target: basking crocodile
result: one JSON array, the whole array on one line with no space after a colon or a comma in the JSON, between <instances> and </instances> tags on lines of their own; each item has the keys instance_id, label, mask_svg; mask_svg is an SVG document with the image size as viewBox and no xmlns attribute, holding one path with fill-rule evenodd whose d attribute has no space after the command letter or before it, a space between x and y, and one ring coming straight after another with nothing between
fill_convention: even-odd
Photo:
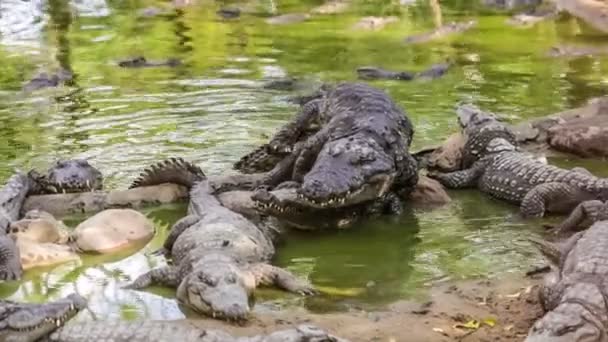
<instances>
[{"instance_id":1,"label":"basking crocodile","mask_svg":"<svg viewBox=\"0 0 608 342\"><path fill-rule=\"evenodd\" d=\"M553 264L553 272L546 277L545 283L540 293L540 299L546 314L530 328L526 342L583 342L604 342L608 337L608 289L606 281L608 277L608 255L606 251L608 247L608 220L595 222L588 230L574 234L564 243L554 244L541 240L532 239L540 248L543 253ZM604 217L608 216L608 212L604 212Z\"/></svg>"},{"instance_id":2,"label":"basking crocodile","mask_svg":"<svg viewBox=\"0 0 608 342\"><path fill-rule=\"evenodd\" d=\"M28 303L19 303L7 300L0 299L0 341L13 342L26 342L35 341L47 336L58 328L64 325L65 322L73 317L81 310L85 308L87 304L85 299L77 294L72 294L64 298L52 302L40 304Z\"/></svg>"},{"instance_id":3,"label":"basking crocodile","mask_svg":"<svg viewBox=\"0 0 608 342\"><path fill-rule=\"evenodd\" d=\"M8 229L11 223L19 219L23 204L28 195L32 194L62 192L75 192L100 188L102 184L101 173L90 165L84 160L57 161L44 176L32 170L28 174L18 173L11 177L6 184L0 191L0 281L20 279L23 272L19 258L19 251L15 244L14 239L6 235Z\"/></svg>"},{"instance_id":4,"label":"basking crocodile","mask_svg":"<svg viewBox=\"0 0 608 342\"><path fill-rule=\"evenodd\" d=\"M315 291L309 283L299 280L289 272L268 263L274 254L274 247L269 236L244 217L222 206L213 194L213 190L203 172L197 167L180 159L172 159L153 166L149 171L136 181L134 185L172 182L181 184L191 188L188 215L175 224L166 240L162 251L171 257L173 265L155 269L140 276L126 288L139 289L155 283L177 288L176 296L180 302L200 313L215 317L231 320L247 319L250 310L249 299L254 289L260 285L274 285L289 291L304 294L313 294Z\"/></svg>"},{"instance_id":5,"label":"basking crocodile","mask_svg":"<svg viewBox=\"0 0 608 342\"><path fill-rule=\"evenodd\" d=\"M468 168L450 173L429 173L430 177L434 178L448 188L457 188L478 187L481 191L494 197L519 205L523 215L530 217L542 217L546 212L559 213L568 213L583 201L596 199L601 200L608 199L608 179L598 178L582 168L567 170L541 162L529 155L520 151L507 127L492 116L479 111L459 111L460 121L467 140L464 160L475 162Z\"/></svg>"},{"instance_id":6,"label":"basking crocodile","mask_svg":"<svg viewBox=\"0 0 608 342\"><path fill-rule=\"evenodd\" d=\"M242 158L237 166L244 167L245 160L254 160L251 155L258 154L263 149L269 154L287 155L268 173L265 183L271 187L296 187L301 201L314 208L343 207L379 199L392 190L404 198L413 190L418 178L416 161L408 152L414 133L413 125L403 112L384 91L359 83L343 83L331 88L321 89L321 97L315 97L304 105L298 116L279 130L267 145ZM303 139L315 126L321 127L312 135Z\"/></svg>"},{"instance_id":7,"label":"basking crocodile","mask_svg":"<svg viewBox=\"0 0 608 342\"><path fill-rule=\"evenodd\" d=\"M234 337L222 331L203 328L191 321L138 321L128 322L124 321L108 322L92 321L69 324L57 330L42 341L57 342L105 341L122 342L164 342L169 341L192 342L313 342L348 342L348 341L334 336L315 326L309 325L301 325L293 328L277 331L267 335L258 335L250 337Z\"/></svg>"}]
</instances>

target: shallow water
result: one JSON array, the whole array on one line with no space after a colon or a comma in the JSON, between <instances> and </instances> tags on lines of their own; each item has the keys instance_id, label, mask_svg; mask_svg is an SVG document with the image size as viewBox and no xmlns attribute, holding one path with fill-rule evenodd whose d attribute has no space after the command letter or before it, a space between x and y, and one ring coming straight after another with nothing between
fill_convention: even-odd
<instances>
[{"instance_id":1,"label":"shallow water","mask_svg":"<svg viewBox=\"0 0 608 342\"><path fill-rule=\"evenodd\" d=\"M419 71L448 57L457 63L443 78L431 81L376 81L371 84L387 90L408 113L416 127L413 149L438 142L456 130L453 106L460 101L471 101L515 122L583 104L587 99L607 93L607 59L602 57L556 58L546 56L550 46L568 43L598 44L598 38L572 20L548 21L531 28L515 28L504 23L508 16L460 1L441 1L443 21L477 19L479 24L466 34L418 46L402 43L406 36L433 28L431 9L423 0L409 6L399 6L397 1L377 1L374 6L355 0L344 14L314 15L305 22L276 26L264 22L271 15L309 11L321 1L288 1L230 2L245 12L239 20L220 20L215 13L219 5L205 1L154 18L138 18L138 10L151 6L166 6L165 2L48 1L27 7L23 1L1 1L0 12L0 179L6 179L15 169L44 168L58 158L86 157L106 175L108 189L124 187L146 166L167 157L181 156L200 165L209 175L227 171L238 158L263 141L298 109L286 99L322 81L356 80L356 67L375 64L388 69ZM541 260L525 239L542 231L538 221L521 221L516 208L490 199L474 191L452 192L453 203L433 211L413 210L401 216L366 222L348 231L321 233L291 233L279 248L276 263L308 278L324 292L322 296L305 299L270 290L258 292L256 310L275 310L286 305L302 305L314 311L341 310L352 306L372 307L399 299L424 297L426 287L438 281L518 272ZM77 291L90 299L90 310L79 317L176 319L189 313L174 302L172 290L122 291L117 286L164 261L144 254L161 245L169 225L186 212L181 205L146 210L157 224L159 234L142 251L115 256L87 256L80 262L27 272L22 282L0 285L0 297L39 302ZM60 66L72 70L77 77L67 86L25 93L19 89L40 70L52 70ZM115 64L119 59L143 54L150 60L180 58L184 64L174 68L121 69ZM379 31L358 31L350 28L359 18L371 15L396 15L400 20ZM261 89L263 82L282 75L305 78L304 86L294 92ZM604 161L550 160L566 167L582 164L597 173L608 176Z\"/></svg>"}]
</instances>

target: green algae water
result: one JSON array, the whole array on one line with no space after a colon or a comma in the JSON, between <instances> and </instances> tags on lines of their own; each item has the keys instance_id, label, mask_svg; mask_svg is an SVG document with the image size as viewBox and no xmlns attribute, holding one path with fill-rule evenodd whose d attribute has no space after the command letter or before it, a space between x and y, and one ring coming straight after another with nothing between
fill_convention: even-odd
<instances>
[{"instance_id":1,"label":"green algae water","mask_svg":"<svg viewBox=\"0 0 608 342\"><path fill-rule=\"evenodd\" d=\"M419 71L449 58L455 65L444 77L430 81L375 81L370 84L386 90L407 112L416 126L413 150L439 142L457 129L454 108L459 101L470 101L515 122L582 105L590 98L607 94L608 59L604 57L550 57L547 53L552 46L574 44L598 47L602 40L574 20L561 18L524 28L507 25L508 16L465 1L441 1L442 22L476 20L478 24L468 32L416 46L404 43L404 37L432 29L437 14L425 0L402 6L398 1L374 1L352 0L343 13L320 14L313 11L322 1L269 1L229 2L243 11L240 19L225 20L216 15L220 2L202 1L174 10L166 2L137 0L125 2L108 0L28 2L3 0L0 8L0 178L3 182L17 169L44 168L58 158L87 158L106 175L106 188L125 188L145 166L168 157L181 156L200 165L207 174L225 173L238 158L269 138L276 128L294 115L298 108L287 99L319 82L354 81L358 66L374 65L393 70ZM491 199L474 191L451 192L453 202L436 210L409 209L401 216L367 221L347 231L323 232L290 232L279 246L275 263L311 280L323 293L318 297L304 298L269 289L256 292L256 311L277 310L286 306L301 306L316 312L377 307L399 299L424 297L426 289L434 283L455 279L494 276L525 270L541 259L525 238L542 232L539 220L521 220L515 207ZM144 291L126 291L119 288L146 270L165 264L163 258L147 255L161 245L171 224L186 213L183 204L144 210L157 223L157 235L144 249L105 256L83 256L81 261L26 272L23 281L0 284L0 298L41 303L76 291L90 300L89 310L78 317L110 319L175 319L192 315L173 299L174 289L154 288ZM21 86L38 72L62 67L72 71L76 77L63 87L23 92ZM118 60L140 55L152 61L178 57L183 63L175 67L128 69L117 67ZM398 19L381 30L357 30L352 26L364 16L393 16ZM304 85L292 92L261 88L266 81L287 76L302 78ZM581 165L600 175L608 176L603 160L551 159L552 163L569 167ZM266 22L267 17L288 13L311 13L305 21L274 26ZM161 14L153 17L141 15L142 8L159 7ZM67 218L68 225L74 226L82 217Z\"/></svg>"}]
</instances>

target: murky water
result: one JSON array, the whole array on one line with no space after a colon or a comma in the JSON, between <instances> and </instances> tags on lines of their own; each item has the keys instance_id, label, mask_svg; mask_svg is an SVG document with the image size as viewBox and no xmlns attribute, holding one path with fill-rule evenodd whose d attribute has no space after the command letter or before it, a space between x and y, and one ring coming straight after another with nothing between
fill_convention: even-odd
<instances>
[{"instance_id":1,"label":"murky water","mask_svg":"<svg viewBox=\"0 0 608 342\"><path fill-rule=\"evenodd\" d=\"M312 84L321 81L355 80L357 66L377 65L390 69L417 71L449 58L457 63L445 77L432 81L379 81L371 83L388 91L408 112L416 127L414 149L440 141L456 129L453 108L458 101L471 101L487 109L499 112L514 122L583 104L590 97L606 94L608 79L606 57L554 58L546 55L552 45L570 43L599 44L597 38L571 20L548 21L531 28L515 28L504 23L507 18L463 1L441 1L443 22L478 19L477 28L452 38L422 45L405 45L405 36L432 28L434 17L426 1L400 7L399 1L353 2L345 13L330 15L314 14L305 22L276 26L264 22L271 15L309 11L321 1L267 1L235 2L245 12L239 20L222 20L215 14L219 4L201 1L156 17L138 17L139 10L150 6L167 7L166 1L36 1L2 0L0 4L0 179L4 180L16 169L43 168L57 158L86 157L106 175L108 189L126 186L143 167L167 157L180 156L197 163L209 174L219 174L255 145L262 142L298 109L286 100L294 93L260 88L265 81L280 76L297 76ZM352 305L371 306L423 295L425 287L437 281L516 272L539 260L537 254L526 241L526 236L540 232L539 221L521 221L515 207L489 199L474 191L454 192L451 205L432 211L413 210L401 216L366 222L350 231L323 233L292 233L279 248L276 263L312 280L325 294L308 300L276 291L259 291L256 310L274 310L285 305L303 305L314 311L339 310ZM168 226L185 212L182 206L148 209L159 230L154 240L139 253L98 257L85 257L79 262L27 272L22 282L0 285L0 297L30 301L43 301L77 291L90 299L90 310L81 317L175 319L189 313L170 299L174 291L162 288L144 292L119 290L119 285L164 261L144 254L161 245ZM73 71L76 78L66 86L23 93L20 86L40 70L54 70L60 66ZM150 60L180 58L184 64L173 68L123 69L116 65L117 60L143 54ZM354 30L351 26L364 15L396 15L400 20L379 31ZM608 175L602 161L584 161L584 165L599 174ZM552 160L567 167L581 163L577 160Z\"/></svg>"}]
</instances>

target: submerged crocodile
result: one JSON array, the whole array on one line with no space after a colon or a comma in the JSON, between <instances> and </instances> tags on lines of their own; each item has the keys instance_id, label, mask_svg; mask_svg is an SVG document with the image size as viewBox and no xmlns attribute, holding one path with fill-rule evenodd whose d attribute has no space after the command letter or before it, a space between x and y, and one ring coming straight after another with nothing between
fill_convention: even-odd
<instances>
[{"instance_id":1,"label":"submerged crocodile","mask_svg":"<svg viewBox=\"0 0 608 342\"><path fill-rule=\"evenodd\" d=\"M418 73L407 71L393 71L374 66L365 66L357 68L356 72L360 79L371 80L380 79L403 80L409 81L417 78L426 79L435 79L441 77L447 72L451 65L450 63L439 63L433 65L427 69Z\"/></svg>"},{"instance_id":2,"label":"submerged crocodile","mask_svg":"<svg viewBox=\"0 0 608 342\"><path fill-rule=\"evenodd\" d=\"M118 66L125 68L133 68L156 67L165 66L172 67L178 66L182 63L180 60L173 58L168 59L164 61L149 61L143 56L136 56L138 57L129 58L118 62Z\"/></svg>"},{"instance_id":3,"label":"submerged crocodile","mask_svg":"<svg viewBox=\"0 0 608 342\"><path fill-rule=\"evenodd\" d=\"M390 98L385 92L361 83L343 83L334 87L321 89L321 95L307 102L295 119L282 127L267 144L241 159L234 167L241 168L247 167L247 161L259 161L252 156L264 153L284 156L268 174L264 184L272 187L296 187L300 203L315 208L339 208L376 200L384 197L391 189L403 198L413 191L418 178L416 161L408 152L414 133L413 127L406 115ZM307 137L315 127L319 127L315 133Z\"/></svg>"},{"instance_id":4,"label":"submerged crocodile","mask_svg":"<svg viewBox=\"0 0 608 342\"><path fill-rule=\"evenodd\" d=\"M36 341L47 336L58 328L64 325L66 321L75 316L78 312L86 307L86 300L78 294L72 294L64 298L52 302L40 304L28 303L19 303L7 300L0 299L0 341L13 342L25 342Z\"/></svg>"},{"instance_id":5,"label":"submerged crocodile","mask_svg":"<svg viewBox=\"0 0 608 342\"><path fill-rule=\"evenodd\" d=\"M100 188L102 184L101 173L84 160L71 160L56 162L44 175L31 170L28 174L18 173L11 177L6 184L0 191L0 281L21 279L23 271L19 257L19 251L13 238L6 234L11 224L19 219L24 202L28 195L46 193L69 192L76 192Z\"/></svg>"},{"instance_id":6,"label":"submerged crocodile","mask_svg":"<svg viewBox=\"0 0 608 342\"><path fill-rule=\"evenodd\" d=\"M540 294L541 301L545 315L532 326L525 342L602 342L608 340L608 289L606 281L608 277L608 221L604 220L595 222L588 230L576 233L563 243L554 244L541 240L532 239L540 248L543 253L553 265L553 272L548 275ZM601 218L608 218L608 211L604 211Z\"/></svg>"},{"instance_id":7,"label":"submerged crocodile","mask_svg":"<svg viewBox=\"0 0 608 342\"><path fill-rule=\"evenodd\" d=\"M286 329L274 332L267 335L258 335L250 337L234 337L220 330L206 329L190 321L139 321L127 322L123 321L107 322L93 321L69 324L53 333L42 341L58 342L104 341L121 342L164 342L169 341L192 342L326 342L348 342L347 340L336 337L313 325L300 325L294 328Z\"/></svg>"},{"instance_id":8,"label":"submerged crocodile","mask_svg":"<svg viewBox=\"0 0 608 342\"><path fill-rule=\"evenodd\" d=\"M126 288L140 289L153 284L161 284L178 289L176 297L183 304L202 314L230 320L246 320L250 311L249 300L254 289L261 285L274 285L288 291L304 294L313 294L315 291L309 283L298 279L288 271L268 264L275 251L270 237L243 216L223 207L213 194L213 190L203 172L197 167L180 159L172 159L155 165L133 185L175 182L191 188L188 215L175 224L165 242L162 251L171 258L173 265L155 269L140 276Z\"/></svg>"},{"instance_id":9,"label":"submerged crocodile","mask_svg":"<svg viewBox=\"0 0 608 342\"><path fill-rule=\"evenodd\" d=\"M528 217L543 217L546 212L557 213L569 213L581 202L594 199L601 200L608 199L608 179L598 178L583 168L576 168L569 170L546 164L520 151L514 140L513 135L505 125L492 116L479 111L458 111L460 121L467 140L465 147L466 159L474 162L466 169L449 173L429 173L430 177L434 178L448 188L457 188L478 187L481 191L499 199L520 205L521 213Z\"/></svg>"}]
</instances>

